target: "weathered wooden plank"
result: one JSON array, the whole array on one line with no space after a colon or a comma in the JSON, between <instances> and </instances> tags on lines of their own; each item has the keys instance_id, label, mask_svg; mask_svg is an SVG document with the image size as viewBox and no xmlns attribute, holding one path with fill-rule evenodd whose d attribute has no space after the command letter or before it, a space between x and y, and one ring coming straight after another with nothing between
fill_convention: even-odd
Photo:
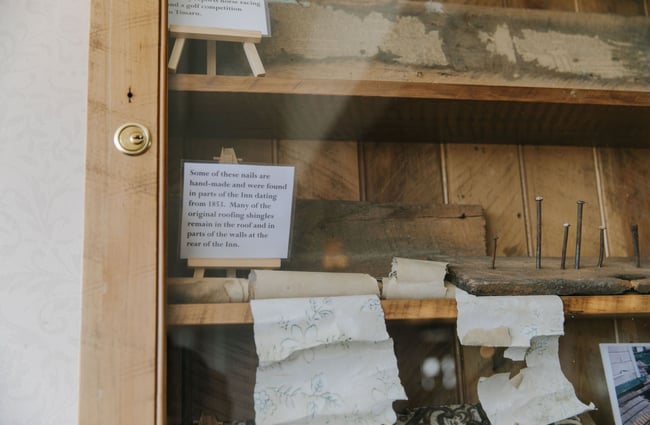
<instances>
[{"instance_id":1,"label":"weathered wooden plank","mask_svg":"<svg viewBox=\"0 0 650 425\"><path fill-rule=\"evenodd\" d=\"M359 174L356 142L293 141L281 139L278 143L278 164L295 166L295 196L304 199L353 200L359 200ZM327 131L326 127L323 131Z\"/></svg>"},{"instance_id":2,"label":"weathered wooden plank","mask_svg":"<svg viewBox=\"0 0 650 425\"><path fill-rule=\"evenodd\" d=\"M635 281L650 276L650 268L636 268L634 261L628 258L608 258L602 268L597 268L597 258L583 258L579 271L569 265L565 270L560 270L560 258L542 258L542 269L535 269L535 259L530 257L505 257L497 258L495 270L491 268L491 257L463 258L450 259L448 270L448 279L458 287L475 295L540 295L544 294L565 295L598 295L621 294L635 290Z\"/></svg>"},{"instance_id":3,"label":"weathered wooden plank","mask_svg":"<svg viewBox=\"0 0 650 425\"><path fill-rule=\"evenodd\" d=\"M449 195L450 202L456 204L472 203L481 205L485 210L487 225L487 253L492 254L494 236L498 236L497 255L516 256L527 255L525 219L521 189L517 146L487 145L469 145L449 144L446 148Z\"/></svg>"},{"instance_id":4,"label":"weathered wooden plank","mask_svg":"<svg viewBox=\"0 0 650 425\"><path fill-rule=\"evenodd\" d=\"M528 84L562 85L568 83L593 87L613 84L624 86L648 86L648 59L638 54L648 43L647 20L609 15L564 13L555 11L511 8L477 7L449 3L431 7L422 2L400 1L385 2L381 8L363 3L336 1L310 2L309 7L290 3L273 3L269 6L274 36L263 41L259 47L269 76L301 76L309 78L345 78L375 80L440 80L441 76L456 81L490 82L520 80Z\"/></svg>"},{"instance_id":5,"label":"weathered wooden plank","mask_svg":"<svg viewBox=\"0 0 650 425\"><path fill-rule=\"evenodd\" d=\"M613 256L633 256L632 236L630 230L630 224L639 224L640 254L645 257L650 250L650 216L646 213L650 208L650 187L648 183L650 179L650 150L644 149L617 149L603 148L599 151L601 160L604 207L606 214L605 218L609 248L609 254Z\"/></svg>"},{"instance_id":6,"label":"weathered wooden plank","mask_svg":"<svg viewBox=\"0 0 650 425\"><path fill-rule=\"evenodd\" d=\"M298 200L296 204L290 258L282 264L285 270L364 272L377 277L389 275L392 257L425 258L436 255L482 255L485 251L485 222L481 208L474 205L416 205L336 201Z\"/></svg>"},{"instance_id":7,"label":"weathered wooden plank","mask_svg":"<svg viewBox=\"0 0 650 425\"><path fill-rule=\"evenodd\" d=\"M576 201L581 200L586 202L583 208L581 248L581 256L599 256L599 228L601 220L596 173L592 149L586 148L552 147L539 147L525 146L524 153L527 185L528 209L530 213L529 232L534 242L536 237L536 207L535 196L544 197L542 204L542 256L561 257L561 252L564 228L563 223L571 223L567 252L567 265L572 265L575 254L575 241L577 217L577 208Z\"/></svg>"},{"instance_id":8,"label":"weathered wooden plank","mask_svg":"<svg viewBox=\"0 0 650 425\"><path fill-rule=\"evenodd\" d=\"M363 158L366 193L366 200L373 202L395 202L419 204L439 204L443 202L443 191L440 155L440 148L439 144L389 143L380 143L368 142L363 144Z\"/></svg>"}]
</instances>

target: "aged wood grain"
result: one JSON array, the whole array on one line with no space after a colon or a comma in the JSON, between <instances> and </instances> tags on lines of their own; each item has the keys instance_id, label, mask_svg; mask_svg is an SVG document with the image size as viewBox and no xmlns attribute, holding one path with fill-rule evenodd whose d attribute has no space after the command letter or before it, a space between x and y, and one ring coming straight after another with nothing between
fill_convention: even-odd
<instances>
[{"instance_id":1,"label":"aged wood grain","mask_svg":"<svg viewBox=\"0 0 650 425\"><path fill-rule=\"evenodd\" d=\"M610 256L633 256L632 236L630 230L630 224L639 224L640 253L644 257L650 250L650 218L646 212L650 207L650 187L648 183L650 179L650 149L618 149L602 148L600 152L606 222Z\"/></svg>"},{"instance_id":2,"label":"aged wood grain","mask_svg":"<svg viewBox=\"0 0 650 425\"><path fill-rule=\"evenodd\" d=\"M356 142L337 142L292 140L279 140L278 145L278 164L295 166L295 197L306 199L359 200L359 174ZM328 131L325 127L323 131Z\"/></svg>"},{"instance_id":3,"label":"aged wood grain","mask_svg":"<svg viewBox=\"0 0 650 425\"><path fill-rule=\"evenodd\" d=\"M583 208L581 256L596 257L599 252L599 228L601 220L595 167L592 150L587 148L555 147L539 147L525 146L524 151L528 200L528 208L530 212L530 234L536 239L536 207L535 196L544 197L542 204L542 256L560 257L565 222L571 224L568 242L567 257L567 266L572 265L575 254L575 242L577 215L576 200L582 200L586 202Z\"/></svg>"},{"instance_id":4,"label":"aged wood grain","mask_svg":"<svg viewBox=\"0 0 650 425\"><path fill-rule=\"evenodd\" d=\"M497 248L497 256L521 256L527 254L525 219L521 190L517 146L487 145L470 145L450 144L446 146L449 193L450 203L459 204L469 203L482 205L485 210L487 225L487 253L492 254L494 237L498 235Z\"/></svg>"},{"instance_id":5,"label":"aged wood grain","mask_svg":"<svg viewBox=\"0 0 650 425\"><path fill-rule=\"evenodd\" d=\"M424 258L444 254L480 255L484 253L485 222L481 208L474 205L411 205L395 203L371 203L336 201L297 200L296 205L290 258L282 264L285 270L364 272L377 277L389 275L392 257Z\"/></svg>"},{"instance_id":6,"label":"aged wood grain","mask_svg":"<svg viewBox=\"0 0 650 425\"><path fill-rule=\"evenodd\" d=\"M606 295L621 294L633 291L635 286L633 281L650 276L650 268L636 268L634 263L626 258L608 258L601 269L597 267L597 259L592 257L584 257L579 270L569 267L562 271L559 266L561 259L544 257L541 262L544 266L540 269L535 269L535 259L530 257L498 257L495 270L491 268L491 258L487 257L470 258L470 257L449 259L448 279L461 289L476 295Z\"/></svg>"},{"instance_id":7,"label":"aged wood grain","mask_svg":"<svg viewBox=\"0 0 650 425\"><path fill-rule=\"evenodd\" d=\"M394 202L418 204L439 204L443 202L442 174L440 164L440 145L431 143L422 144L408 143L383 143L365 142L363 146L363 158L366 193L366 200L374 202Z\"/></svg>"},{"instance_id":8,"label":"aged wood grain","mask_svg":"<svg viewBox=\"0 0 650 425\"><path fill-rule=\"evenodd\" d=\"M164 329L160 327L163 293L160 285L162 260L159 255L162 244L159 236L162 213L159 209L159 168L164 158L165 127L160 93L163 77L160 56L166 42L160 39L160 17L162 5L156 0L147 0L134 7L127 1L108 2L96 0L91 3L90 33L85 208L79 396L79 423L103 425L116 424L152 424L161 423L164 407ZM117 151L110 142L113 133L120 126L129 121L139 122L150 130L153 140L151 148L139 157L130 157ZM135 101L129 101L128 92L135 95Z\"/></svg>"},{"instance_id":9,"label":"aged wood grain","mask_svg":"<svg viewBox=\"0 0 650 425\"><path fill-rule=\"evenodd\" d=\"M561 85L570 81L573 86L585 84L615 84L627 86L647 85L646 62L636 54L647 42L646 21L603 14L580 14L555 11L512 8L478 7L448 3L429 9L424 3L404 1L389 3L379 9L355 2L313 2L307 7L286 3L273 3L270 8L274 37L262 41L260 48L269 76L279 75L315 78L344 78L376 80L378 75L392 74L391 80L416 79L442 79L467 82L498 81L502 84L514 80L525 81L525 85L534 84ZM281 73L274 75L272 68Z\"/></svg>"}]
</instances>

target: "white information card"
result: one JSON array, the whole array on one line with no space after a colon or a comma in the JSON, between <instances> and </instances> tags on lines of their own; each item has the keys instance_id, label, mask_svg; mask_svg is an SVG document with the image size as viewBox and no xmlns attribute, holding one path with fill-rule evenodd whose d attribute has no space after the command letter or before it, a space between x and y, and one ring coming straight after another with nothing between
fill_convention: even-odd
<instances>
[{"instance_id":1,"label":"white information card","mask_svg":"<svg viewBox=\"0 0 650 425\"><path fill-rule=\"evenodd\" d=\"M169 0L168 5L168 20L170 25L184 25L188 26L218 28L238 30L249 30L258 31L264 36L270 35L269 22L266 1L262 0Z\"/></svg>"},{"instance_id":2,"label":"white information card","mask_svg":"<svg viewBox=\"0 0 650 425\"><path fill-rule=\"evenodd\" d=\"M266 166L195 162L185 162L183 166L183 196L180 238L180 258L288 258L288 253L293 199L294 167L284 166Z\"/></svg>"}]
</instances>

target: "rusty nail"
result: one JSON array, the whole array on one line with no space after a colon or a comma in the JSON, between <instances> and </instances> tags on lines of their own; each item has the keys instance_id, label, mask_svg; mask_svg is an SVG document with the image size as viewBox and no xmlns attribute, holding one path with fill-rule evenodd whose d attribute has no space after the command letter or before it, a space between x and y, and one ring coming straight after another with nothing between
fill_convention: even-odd
<instances>
[{"instance_id":1,"label":"rusty nail","mask_svg":"<svg viewBox=\"0 0 650 425\"><path fill-rule=\"evenodd\" d=\"M633 239L633 248L634 250L635 264L638 269L640 266L640 262L639 241L638 228L638 224L632 224L630 227L632 233Z\"/></svg>"},{"instance_id":2,"label":"rusty nail","mask_svg":"<svg viewBox=\"0 0 650 425\"><path fill-rule=\"evenodd\" d=\"M496 254L497 248L497 244L498 236L495 236L493 239L493 244L492 263L492 269L495 269Z\"/></svg>"},{"instance_id":3,"label":"rusty nail","mask_svg":"<svg viewBox=\"0 0 650 425\"><path fill-rule=\"evenodd\" d=\"M577 214L576 237L575 262L575 269L580 269L580 258L581 242L582 224L583 206L586 201L578 200L577 203Z\"/></svg>"},{"instance_id":4,"label":"rusty nail","mask_svg":"<svg viewBox=\"0 0 650 425\"><path fill-rule=\"evenodd\" d=\"M566 223L562 226L564 226L564 230L562 246L561 259L561 263L560 265L561 269L565 269L566 255L567 246L569 229L570 225L569 223Z\"/></svg>"},{"instance_id":5,"label":"rusty nail","mask_svg":"<svg viewBox=\"0 0 650 425\"><path fill-rule=\"evenodd\" d=\"M541 268L541 256L542 234L542 201L543 199L540 195L535 198L536 203L537 217L537 230L536 253L536 268L539 269Z\"/></svg>"},{"instance_id":6,"label":"rusty nail","mask_svg":"<svg viewBox=\"0 0 650 425\"><path fill-rule=\"evenodd\" d=\"M604 243L605 238L604 237L606 228L604 226L600 226L602 227L599 227L599 235L600 233L599 242L599 250L598 265L599 269L603 265L604 251L605 241Z\"/></svg>"}]
</instances>

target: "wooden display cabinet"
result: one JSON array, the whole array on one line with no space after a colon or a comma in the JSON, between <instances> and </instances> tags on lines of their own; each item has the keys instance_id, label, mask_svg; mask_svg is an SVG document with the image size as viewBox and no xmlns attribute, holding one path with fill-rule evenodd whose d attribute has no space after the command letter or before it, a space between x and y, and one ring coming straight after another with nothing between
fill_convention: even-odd
<instances>
[{"instance_id":1,"label":"wooden display cabinet","mask_svg":"<svg viewBox=\"0 0 650 425\"><path fill-rule=\"evenodd\" d=\"M575 200L585 199L583 256L597 256L598 225L606 224L608 256L632 256L629 223L640 224L642 254L650 243L650 220L645 212L650 202L650 151L646 148L650 114L647 0L486 1L437 3L432 12L430 3L326 1L270 4L273 37L258 46L268 75L262 78L251 77L238 47L218 45L217 75L206 75L203 42L190 42L176 74L167 74L166 6L158 0L92 2L91 31L80 404L80 424L190 424L203 411L228 419L250 419L255 364L248 304L166 304L166 278L190 273L175 253L175 225L178 211L180 159L210 160L224 146L232 146L246 162L296 165L297 198L381 203L482 206L486 229L472 249L452 255L492 255L490 240L499 235L498 256L533 255L534 197L545 197L543 251L549 256L559 256L562 223L575 221ZM449 300L395 301L383 302L403 374L415 406L475 402L478 377L509 368L500 358L481 358L478 348L458 346L454 335L455 303ZM599 409L591 415L597 423L613 423L598 347L599 342L649 341L647 296L628 294L615 296L565 296L566 334L560 341L562 366L581 400L595 402ZM418 360L429 355L454 357L459 384L451 390L418 391ZM112 147L114 129L131 120L149 127L153 146L141 156L126 156ZM440 52L412 52L413 40L433 34L438 27ZM556 49L551 57L533 56L533 33ZM379 40L368 34L388 23L400 28ZM504 49L503 34L511 40L511 50Z\"/></svg>"}]
</instances>

